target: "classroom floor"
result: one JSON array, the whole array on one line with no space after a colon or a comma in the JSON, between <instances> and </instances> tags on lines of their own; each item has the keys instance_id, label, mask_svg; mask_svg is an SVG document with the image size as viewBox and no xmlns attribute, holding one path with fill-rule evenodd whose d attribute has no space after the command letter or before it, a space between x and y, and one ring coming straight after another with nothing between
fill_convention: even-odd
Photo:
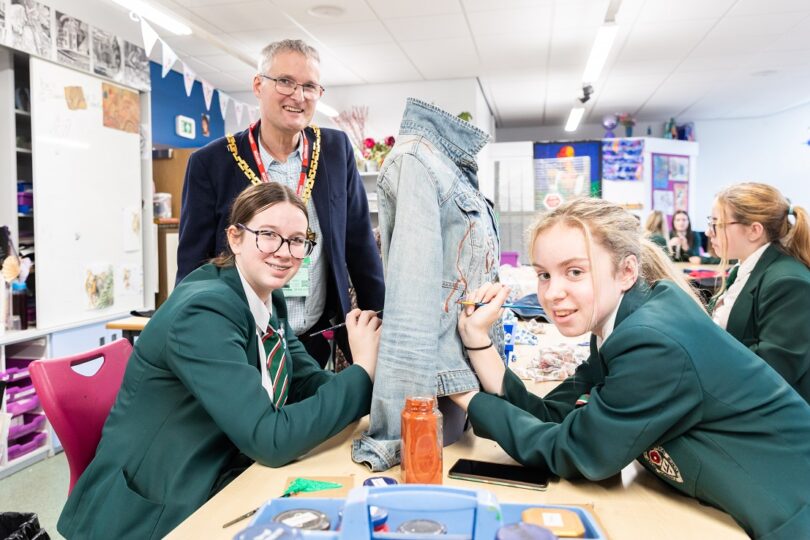
<instances>
[{"instance_id":1,"label":"classroom floor","mask_svg":"<svg viewBox=\"0 0 810 540\"><path fill-rule=\"evenodd\" d=\"M45 459L8 477L0 479L0 511L34 512L38 514L41 527L47 532L52 539L64 540L56 529L56 524L67 497L67 490L69 482L69 471L65 455L62 451L53 457Z\"/></svg>"}]
</instances>

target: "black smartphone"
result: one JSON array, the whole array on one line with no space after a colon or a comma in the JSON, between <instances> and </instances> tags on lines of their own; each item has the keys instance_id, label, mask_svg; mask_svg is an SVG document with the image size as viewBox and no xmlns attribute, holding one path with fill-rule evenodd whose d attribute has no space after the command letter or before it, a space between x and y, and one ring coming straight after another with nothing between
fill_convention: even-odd
<instances>
[{"instance_id":1,"label":"black smartphone","mask_svg":"<svg viewBox=\"0 0 810 540\"><path fill-rule=\"evenodd\" d=\"M459 459L451 468L448 474L450 478L466 480L516 487L539 490L545 490L552 475L547 469L537 468L464 459Z\"/></svg>"}]
</instances>

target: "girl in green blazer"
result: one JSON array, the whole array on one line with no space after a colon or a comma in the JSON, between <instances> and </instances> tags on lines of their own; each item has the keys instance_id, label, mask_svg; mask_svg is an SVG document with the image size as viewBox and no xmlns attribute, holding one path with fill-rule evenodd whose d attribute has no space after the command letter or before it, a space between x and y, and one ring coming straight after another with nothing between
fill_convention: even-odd
<instances>
[{"instance_id":1,"label":"girl in green blazer","mask_svg":"<svg viewBox=\"0 0 810 540\"><path fill-rule=\"evenodd\" d=\"M810 227L807 213L802 207L791 205L775 187L758 183L742 183L725 189L718 194L714 203L707 231L713 247L722 256L724 268L729 259L738 259L740 263L732 268L729 278L712 303L712 317L718 324L774 368L806 401L810 404L810 341L807 337L810 321Z\"/></svg>"},{"instance_id":2,"label":"girl in green blazer","mask_svg":"<svg viewBox=\"0 0 810 540\"><path fill-rule=\"evenodd\" d=\"M661 210L655 210L649 214L645 223L645 230L648 237L652 242L660 247L666 252L668 253L668 244L667 239L669 235L666 218Z\"/></svg>"},{"instance_id":3,"label":"girl in green blazer","mask_svg":"<svg viewBox=\"0 0 810 540\"><path fill-rule=\"evenodd\" d=\"M635 459L655 475L679 491L728 512L752 536L772 540L804 537L810 529L810 407L769 366L712 322L689 287L657 246L643 239L635 218L618 205L596 199L581 199L564 204L539 220L532 233L531 253L538 276L538 298L554 324L566 337L592 332L590 358L544 399L530 393L513 373L506 368L488 339L487 328L499 318L509 290L499 284L489 284L471 293L471 300L489 303L476 310L467 306L459 321L459 331L484 390L453 396L455 402L467 409L476 434L497 441L517 462L547 468L561 477L599 480L618 473Z\"/></svg>"},{"instance_id":4,"label":"girl in green blazer","mask_svg":"<svg viewBox=\"0 0 810 540\"><path fill-rule=\"evenodd\" d=\"M96 455L71 492L58 523L58 531L67 538L98 539L122 538L161 539L253 461L272 467L284 465L342 430L347 424L368 413L381 323L372 312L351 311L346 319L355 364L336 375L322 370L304 349L287 323L286 303L280 290L293 276L312 247L305 206L290 189L275 182L247 188L233 203L227 234L230 252L189 274L154 315L135 344L119 393L104 428Z\"/></svg>"}]
</instances>

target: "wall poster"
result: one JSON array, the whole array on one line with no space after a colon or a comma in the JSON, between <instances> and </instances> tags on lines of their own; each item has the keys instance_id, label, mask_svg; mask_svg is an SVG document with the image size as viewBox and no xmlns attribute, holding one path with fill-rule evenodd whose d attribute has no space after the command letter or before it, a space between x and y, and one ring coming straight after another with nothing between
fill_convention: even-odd
<instances>
[{"instance_id":1,"label":"wall poster","mask_svg":"<svg viewBox=\"0 0 810 540\"><path fill-rule=\"evenodd\" d=\"M688 211L688 191L690 164L690 156L652 153L652 168L653 191L652 200L652 210L660 210L665 214L671 228L671 219L675 211L681 210Z\"/></svg>"}]
</instances>

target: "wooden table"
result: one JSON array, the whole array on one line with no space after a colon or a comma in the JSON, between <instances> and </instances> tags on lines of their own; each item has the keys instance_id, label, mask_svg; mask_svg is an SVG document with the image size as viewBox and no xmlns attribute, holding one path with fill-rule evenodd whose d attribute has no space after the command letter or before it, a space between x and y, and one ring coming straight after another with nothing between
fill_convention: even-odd
<instances>
[{"instance_id":1,"label":"wooden table","mask_svg":"<svg viewBox=\"0 0 810 540\"><path fill-rule=\"evenodd\" d=\"M504 463L515 463L495 442L477 437L469 429L458 442L444 449L444 485L467 488L485 488L493 492L500 502L591 505L611 540L681 540L685 538L740 539L748 538L730 516L679 494L636 463L627 466L620 474L600 482L555 479L544 492L501 486L480 484L447 478L447 471L461 457ZM277 469L255 464L176 528L166 538L175 539L201 538L229 540L249 523L247 519L223 530L223 524L283 493L288 478L302 476L353 476L356 487L373 474L364 466L351 462L350 445L368 427L368 419L364 418L348 427L298 461ZM541 335L541 341L546 344L582 342L586 337L563 338L552 325L547 325L546 333ZM528 386L537 393L543 395L556 386L558 382L535 383L529 382ZM519 346L517 352L522 361L528 361L532 355L531 347ZM400 468L396 467L382 474L400 479Z\"/></svg>"},{"instance_id":2,"label":"wooden table","mask_svg":"<svg viewBox=\"0 0 810 540\"><path fill-rule=\"evenodd\" d=\"M129 341L134 346L134 342L135 336L139 335L149 321L149 317L138 317L132 316L129 317L109 322L105 325L107 329L117 329L122 330L123 337Z\"/></svg>"}]
</instances>

